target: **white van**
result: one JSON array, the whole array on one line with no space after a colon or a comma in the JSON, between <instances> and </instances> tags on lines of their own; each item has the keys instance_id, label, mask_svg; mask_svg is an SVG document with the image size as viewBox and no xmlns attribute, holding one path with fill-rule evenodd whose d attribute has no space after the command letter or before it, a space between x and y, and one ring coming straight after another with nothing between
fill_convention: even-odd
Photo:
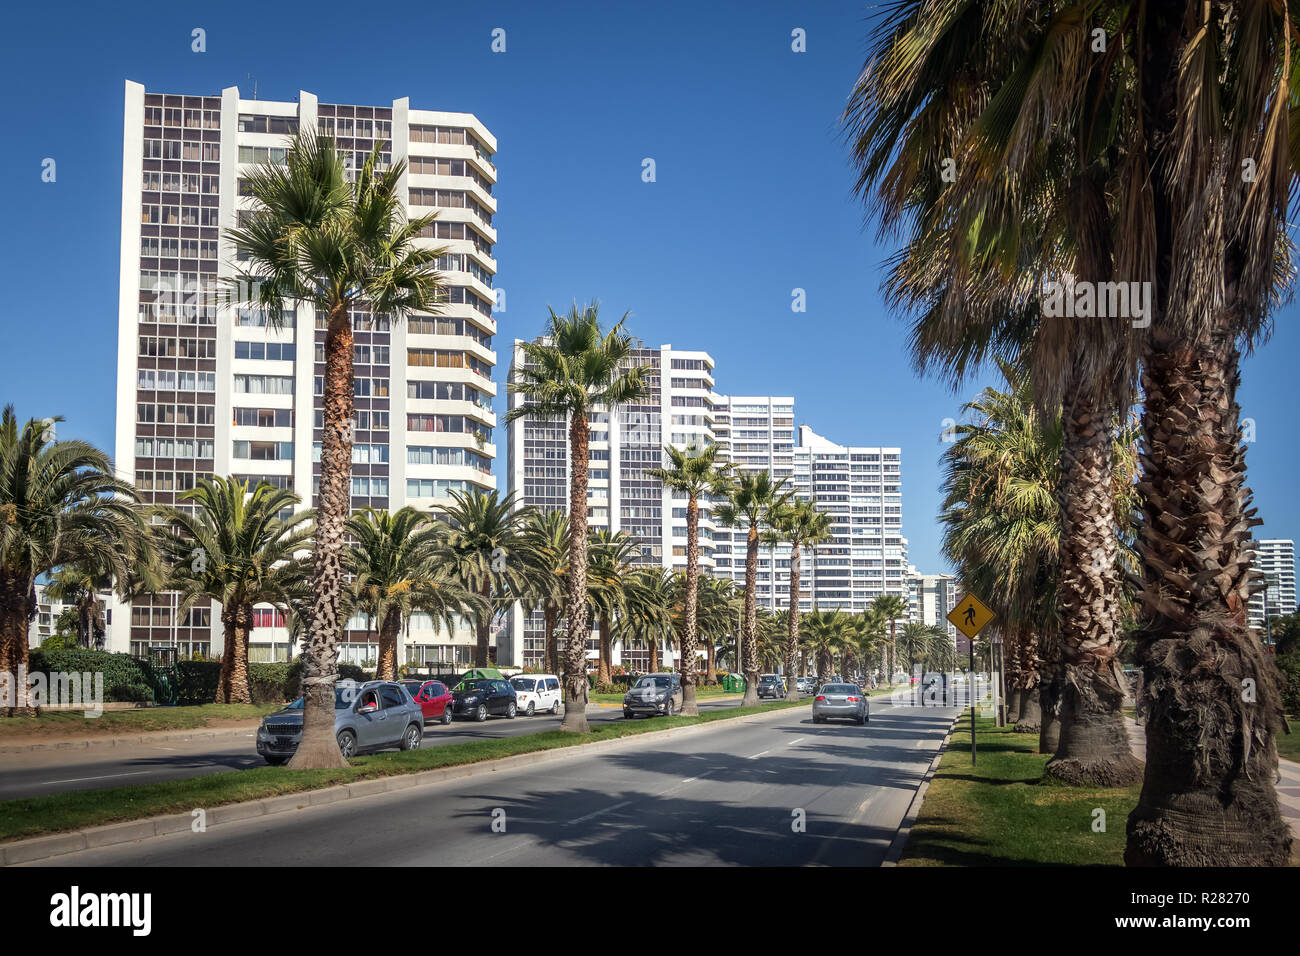
<instances>
[{"instance_id":1,"label":"white van","mask_svg":"<svg viewBox=\"0 0 1300 956\"><path fill-rule=\"evenodd\" d=\"M561 703L561 688L558 676L547 674L522 674L511 678L510 682L516 693L517 710L526 716L531 716L539 712L560 713Z\"/></svg>"}]
</instances>

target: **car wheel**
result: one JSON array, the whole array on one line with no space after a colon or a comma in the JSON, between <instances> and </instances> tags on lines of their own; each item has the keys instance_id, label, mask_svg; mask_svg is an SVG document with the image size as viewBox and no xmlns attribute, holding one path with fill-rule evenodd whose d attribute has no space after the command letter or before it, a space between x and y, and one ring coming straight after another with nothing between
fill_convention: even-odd
<instances>
[{"instance_id":1,"label":"car wheel","mask_svg":"<svg viewBox=\"0 0 1300 956\"><path fill-rule=\"evenodd\" d=\"M407 727L402 740L401 749L409 751L419 749L421 744L423 735L420 727L416 724L412 724Z\"/></svg>"},{"instance_id":2,"label":"car wheel","mask_svg":"<svg viewBox=\"0 0 1300 956\"><path fill-rule=\"evenodd\" d=\"M530 717L534 716L535 712L535 703L530 701L527 707L526 712L526 716Z\"/></svg>"},{"instance_id":3,"label":"car wheel","mask_svg":"<svg viewBox=\"0 0 1300 956\"><path fill-rule=\"evenodd\" d=\"M349 730L343 730L337 735L337 740L340 751L344 758L348 758L355 756L357 748L357 742L355 734Z\"/></svg>"},{"instance_id":4,"label":"car wheel","mask_svg":"<svg viewBox=\"0 0 1300 956\"><path fill-rule=\"evenodd\" d=\"M869 722L870 717L869 716L869 711L865 711L863 717L863 723Z\"/></svg>"},{"instance_id":5,"label":"car wheel","mask_svg":"<svg viewBox=\"0 0 1300 956\"><path fill-rule=\"evenodd\" d=\"M444 709L440 721L443 725L447 725L451 724L453 718L452 707L448 704Z\"/></svg>"},{"instance_id":6,"label":"car wheel","mask_svg":"<svg viewBox=\"0 0 1300 956\"><path fill-rule=\"evenodd\" d=\"M288 758L282 756L264 755L265 760L269 765L276 766L280 766L284 764Z\"/></svg>"},{"instance_id":7,"label":"car wheel","mask_svg":"<svg viewBox=\"0 0 1300 956\"><path fill-rule=\"evenodd\" d=\"M474 717L476 721L481 722L486 721L488 714L486 706L485 704L479 704L474 713Z\"/></svg>"},{"instance_id":8,"label":"car wheel","mask_svg":"<svg viewBox=\"0 0 1300 956\"><path fill-rule=\"evenodd\" d=\"M551 707L550 712L553 715L558 715L560 711L560 703L557 699Z\"/></svg>"},{"instance_id":9,"label":"car wheel","mask_svg":"<svg viewBox=\"0 0 1300 956\"><path fill-rule=\"evenodd\" d=\"M633 719L633 715L630 711L624 710L623 715L624 719L628 719L629 720Z\"/></svg>"},{"instance_id":10,"label":"car wheel","mask_svg":"<svg viewBox=\"0 0 1300 956\"><path fill-rule=\"evenodd\" d=\"M517 706L515 702L510 702L507 707L506 716L510 719L516 718L517 713Z\"/></svg>"}]
</instances>

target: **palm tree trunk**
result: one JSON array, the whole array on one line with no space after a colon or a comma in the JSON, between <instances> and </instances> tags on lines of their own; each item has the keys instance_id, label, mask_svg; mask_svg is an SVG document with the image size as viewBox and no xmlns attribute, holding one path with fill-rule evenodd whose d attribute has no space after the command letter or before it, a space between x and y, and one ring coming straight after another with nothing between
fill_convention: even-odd
<instances>
[{"instance_id":1,"label":"palm tree trunk","mask_svg":"<svg viewBox=\"0 0 1300 956\"><path fill-rule=\"evenodd\" d=\"M1062 693L1062 669L1059 664L1059 644L1050 633L1044 632L1040 637L1039 652L1043 662L1039 687L1040 728L1038 749L1040 753L1055 753L1059 745L1060 729L1060 701Z\"/></svg>"},{"instance_id":2,"label":"palm tree trunk","mask_svg":"<svg viewBox=\"0 0 1300 956\"><path fill-rule=\"evenodd\" d=\"M744 602L744 629L739 649L742 670L746 683L742 706L753 706L758 704L757 687L759 672L756 627L756 596L755 592L759 543L757 524L750 524L748 533L746 563L746 582Z\"/></svg>"},{"instance_id":3,"label":"palm tree trunk","mask_svg":"<svg viewBox=\"0 0 1300 956\"><path fill-rule=\"evenodd\" d=\"M890 624L890 641L888 653L888 685L892 687L895 668L896 636L896 620L891 619Z\"/></svg>"},{"instance_id":4,"label":"palm tree trunk","mask_svg":"<svg viewBox=\"0 0 1300 956\"><path fill-rule=\"evenodd\" d=\"M612 659L613 641L611 630L612 624L607 614L602 614L599 618L597 681L598 685L609 685L612 681L611 663Z\"/></svg>"},{"instance_id":5,"label":"palm tree trunk","mask_svg":"<svg viewBox=\"0 0 1300 956\"><path fill-rule=\"evenodd\" d=\"M545 658L547 670L553 674L559 674L559 664L555 634L558 612L558 608L549 603L545 603L543 609Z\"/></svg>"},{"instance_id":6,"label":"palm tree trunk","mask_svg":"<svg viewBox=\"0 0 1300 956\"><path fill-rule=\"evenodd\" d=\"M706 683L710 685L716 684L717 680L715 661L715 643L711 636L706 639L706 652L707 656L706 667Z\"/></svg>"},{"instance_id":7,"label":"palm tree trunk","mask_svg":"<svg viewBox=\"0 0 1300 956\"><path fill-rule=\"evenodd\" d=\"M1141 796L1128 821L1127 865L1282 866L1289 861L1291 837L1274 789L1278 765L1275 736L1283 724L1278 674L1247 627L1246 607L1254 579L1248 542L1253 519L1235 396L1238 380L1238 353L1231 334L1212 333L1195 342L1155 336L1144 365L1143 384L1146 396L1142 424L1145 460L1142 513L1136 545L1142 562L1141 603L1146 626L1138 632L1137 655L1145 680L1147 761Z\"/></svg>"},{"instance_id":8,"label":"palm tree trunk","mask_svg":"<svg viewBox=\"0 0 1300 956\"><path fill-rule=\"evenodd\" d=\"M321 769L346 766L335 739L334 686L337 679L338 644L344 623L340 618L340 599L343 580L342 558L345 541L345 525L350 512L350 482L353 436L353 360L354 338L350 315L345 305L330 310L325 339L325 372L321 463L315 538L310 630L303 656L304 727L300 745L287 766L291 769Z\"/></svg>"},{"instance_id":9,"label":"palm tree trunk","mask_svg":"<svg viewBox=\"0 0 1300 956\"><path fill-rule=\"evenodd\" d=\"M487 667L489 664L490 612L480 612L475 618L476 632L475 667ZM478 594L486 601L490 598L491 592L490 582L484 582Z\"/></svg>"},{"instance_id":10,"label":"palm tree trunk","mask_svg":"<svg viewBox=\"0 0 1300 956\"><path fill-rule=\"evenodd\" d=\"M1124 681L1118 661L1120 585L1117 563L1118 545L1112 481L1113 437L1110 425L1111 410L1088 398L1078 382L1064 411L1059 496L1061 519L1061 551L1058 590L1062 684L1059 744L1045 771L1048 776L1075 785L1115 787L1128 786L1142 778L1142 765L1133 754L1123 720Z\"/></svg>"},{"instance_id":11,"label":"palm tree trunk","mask_svg":"<svg viewBox=\"0 0 1300 956\"><path fill-rule=\"evenodd\" d=\"M688 498L687 511L687 548L686 593L684 598L680 672L683 692L682 716L698 716L696 685L697 607L699 579L698 508L698 497L692 493Z\"/></svg>"},{"instance_id":12,"label":"palm tree trunk","mask_svg":"<svg viewBox=\"0 0 1300 956\"><path fill-rule=\"evenodd\" d=\"M31 701L27 670L29 663L29 632L31 583L15 576L0 576L0 675L0 679L9 683L8 700L0 698L0 713L7 717L36 716L36 710Z\"/></svg>"},{"instance_id":13,"label":"palm tree trunk","mask_svg":"<svg viewBox=\"0 0 1300 956\"><path fill-rule=\"evenodd\" d=\"M1021 633L1018 637L1015 648L1019 658L1019 711L1015 716L1013 732L1039 734L1041 730L1041 711L1039 699L1040 693L1039 687L1040 677L1036 652L1037 641L1032 635Z\"/></svg>"},{"instance_id":14,"label":"palm tree trunk","mask_svg":"<svg viewBox=\"0 0 1300 956\"><path fill-rule=\"evenodd\" d=\"M587 504L588 482L589 427L585 411L570 416L570 458L571 466L568 588L566 613L567 631L565 670L566 700L562 730L585 733L590 731L586 715L588 688L586 668L586 646L589 633L589 621L587 601Z\"/></svg>"},{"instance_id":15,"label":"palm tree trunk","mask_svg":"<svg viewBox=\"0 0 1300 956\"><path fill-rule=\"evenodd\" d=\"M800 696L795 678L795 671L800 652L799 645L799 623L800 541L794 536L791 541L788 624L786 659L785 663L787 688L786 701L798 701Z\"/></svg>"},{"instance_id":16,"label":"palm tree trunk","mask_svg":"<svg viewBox=\"0 0 1300 956\"><path fill-rule=\"evenodd\" d=\"M398 637L400 632L402 615L400 608L393 606L386 610L384 620L380 623L376 680L395 680Z\"/></svg>"},{"instance_id":17,"label":"palm tree trunk","mask_svg":"<svg viewBox=\"0 0 1300 956\"><path fill-rule=\"evenodd\" d=\"M660 669L660 664L659 645L657 640L652 636L648 638L649 649L650 673L658 673Z\"/></svg>"},{"instance_id":18,"label":"palm tree trunk","mask_svg":"<svg viewBox=\"0 0 1300 956\"><path fill-rule=\"evenodd\" d=\"M240 601L223 610L222 616L223 630L223 655L216 696L217 703L251 703L247 656L247 645L252 615L252 605Z\"/></svg>"}]
</instances>

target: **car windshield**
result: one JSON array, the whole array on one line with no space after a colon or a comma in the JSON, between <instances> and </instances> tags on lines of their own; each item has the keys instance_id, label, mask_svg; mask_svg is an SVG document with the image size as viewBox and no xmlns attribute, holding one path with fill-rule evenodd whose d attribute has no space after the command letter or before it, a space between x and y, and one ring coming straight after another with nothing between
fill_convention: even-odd
<instances>
[{"instance_id":1,"label":"car windshield","mask_svg":"<svg viewBox=\"0 0 1300 956\"><path fill-rule=\"evenodd\" d=\"M635 685L635 689L666 689L669 685L669 678L662 676L647 676L639 679Z\"/></svg>"},{"instance_id":2,"label":"car windshield","mask_svg":"<svg viewBox=\"0 0 1300 956\"><path fill-rule=\"evenodd\" d=\"M353 686L335 687L335 710L347 710L357 699L360 692L359 688ZM299 697L292 702L284 709L301 711L303 707L303 698Z\"/></svg>"},{"instance_id":3,"label":"car windshield","mask_svg":"<svg viewBox=\"0 0 1300 956\"><path fill-rule=\"evenodd\" d=\"M822 694L855 694L859 691L855 685L843 684L827 684L822 689Z\"/></svg>"},{"instance_id":4,"label":"car windshield","mask_svg":"<svg viewBox=\"0 0 1300 956\"><path fill-rule=\"evenodd\" d=\"M487 691L491 689L491 682L487 680L473 680L469 681L465 681L458 685L456 689L458 692L479 691Z\"/></svg>"},{"instance_id":5,"label":"car windshield","mask_svg":"<svg viewBox=\"0 0 1300 956\"><path fill-rule=\"evenodd\" d=\"M515 689L521 691L533 691L535 688L535 681L531 678L516 677L510 682Z\"/></svg>"}]
</instances>

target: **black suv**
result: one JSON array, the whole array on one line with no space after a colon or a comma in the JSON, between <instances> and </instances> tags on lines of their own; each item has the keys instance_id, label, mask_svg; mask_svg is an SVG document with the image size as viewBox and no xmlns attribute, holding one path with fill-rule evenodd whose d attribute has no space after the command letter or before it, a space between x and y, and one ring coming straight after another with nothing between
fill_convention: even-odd
<instances>
[{"instance_id":1,"label":"black suv","mask_svg":"<svg viewBox=\"0 0 1300 956\"><path fill-rule=\"evenodd\" d=\"M757 694L760 699L767 698L783 699L786 694L785 684L778 674L761 675L757 688Z\"/></svg>"},{"instance_id":2,"label":"black suv","mask_svg":"<svg viewBox=\"0 0 1300 956\"><path fill-rule=\"evenodd\" d=\"M516 692L508 681L494 679L478 678L461 682L453 690L452 712L454 717L471 718L482 722L491 714L515 718L517 711Z\"/></svg>"}]
</instances>

